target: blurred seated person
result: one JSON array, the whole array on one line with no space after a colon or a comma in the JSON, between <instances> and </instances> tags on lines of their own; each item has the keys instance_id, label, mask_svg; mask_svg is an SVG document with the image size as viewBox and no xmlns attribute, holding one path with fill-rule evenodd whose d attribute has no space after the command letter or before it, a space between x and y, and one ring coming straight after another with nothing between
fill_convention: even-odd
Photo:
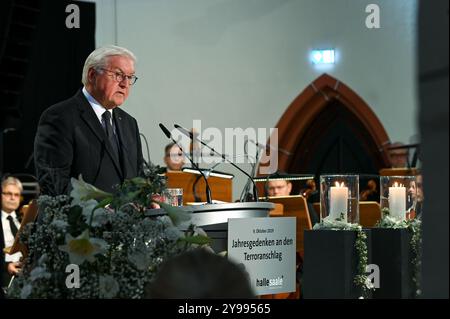
<instances>
[{"instance_id":1,"label":"blurred seated person","mask_svg":"<svg viewBox=\"0 0 450 319\"><path fill-rule=\"evenodd\" d=\"M290 181L284 180L270 180L267 184L267 190L268 196L290 196L291 194L292 188L292 184ZM308 209L312 225L314 225L319 222L319 219L318 215L313 206L309 201L307 201Z\"/></svg>"},{"instance_id":2,"label":"blurred seated person","mask_svg":"<svg viewBox=\"0 0 450 319\"><path fill-rule=\"evenodd\" d=\"M181 171L185 163L185 159L184 155L182 151L178 145L174 143L169 143L171 144L166 145L165 150L164 162L165 162L167 169L167 171Z\"/></svg>"},{"instance_id":3,"label":"blurred seated person","mask_svg":"<svg viewBox=\"0 0 450 319\"><path fill-rule=\"evenodd\" d=\"M268 180L267 188L268 196L289 196L292 190L292 184L290 181L284 180L270 180L269 182Z\"/></svg>"},{"instance_id":4,"label":"blurred seated person","mask_svg":"<svg viewBox=\"0 0 450 319\"><path fill-rule=\"evenodd\" d=\"M146 286L145 291L146 298L169 299L198 299L211 298L244 299L255 298L254 294L250 285L248 274L238 265L224 257L212 253L200 248L183 253L164 262L155 277L155 279Z\"/></svg>"},{"instance_id":5,"label":"blurred seated person","mask_svg":"<svg viewBox=\"0 0 450 319\"><path fill-rule=\"evenodd\" d=\"M390 149L389 151L390 160L392 169L393 168L405 168L409 166L409 149L405 148L399 148L397 149ZM404 145L404 143L399 142L395 142L390 145L390 148L392 147L399 147Z\"/></svg>"},{"instance_id":6,"label":"blurred seated person","mask_svg":"<svg viewBox=\"0 0 450 319\"><path fill-rule=\"evenodd\" d=\"M409 186L408 191L408 195L410 195L412 203L410 208L409 211L410 214L413 213L413 215L410 215L410 218L420 218L422 214L423 210L423 203L424 199L423 188L423 178L421 174L420 174L416 176L416 181L412 181Z\"/></svg>"},{"instance_id":7,"label":"blurred seated person","mask_svg":"<svg viewBox=\"0 0 450 319\"><path fill-rule=\"evenodd\" d=\"M1 186L2 191L1 200L0 238L0 278L1 287L7 287L13 275L17 275L21 269L21 264L20 259L22 256L20 252L12 255L6 254L3 251L4 248L11 247L15 241L15 237L20 227L20 216L18 210L20 204L23 187L21 181L14 177L7 177L2 181Z\"/></svg>"},{"instance_id":8,"label":"blurred seated person","mask_svg":"<svg viewBox=\"0 0 450 319\"><path fill-rule=\"evenodd\" d=\"M360 197L360 201L374 201L379 202L380 198L380 196L378 192L378 188L377 184L375 180L371 179L372 180L369 180L367 184L367 188L361 192Z\"/></svg>"},{"instance_id":9,"label":"blurred seated person","mask_svg":"<svg viewBox=\"0 0 450 319\"><path fill-rule=\"evenodd\" d=\"M306 182L306 188L302 189L300 192L301 195L306 198L309 203L315 203L320 202L320 198L314 178Z\"/></svg>"}]
</instances>

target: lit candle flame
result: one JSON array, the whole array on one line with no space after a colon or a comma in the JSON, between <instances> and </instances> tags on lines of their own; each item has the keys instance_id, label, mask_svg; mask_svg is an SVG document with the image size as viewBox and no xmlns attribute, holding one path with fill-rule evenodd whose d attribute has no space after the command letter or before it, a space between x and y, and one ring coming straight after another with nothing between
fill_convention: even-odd
<instances>
[{"instance_id":1,"label":"lit candle flame","mask_svg":"<svg viewBox=\"0 0 450 319\"><path fill-rule=\"evenodd\" d=\"M336 187L344 187L344 183L343 181L340 185L338 181L336 181L335 184Z\"/></svg>"}]
</instances>

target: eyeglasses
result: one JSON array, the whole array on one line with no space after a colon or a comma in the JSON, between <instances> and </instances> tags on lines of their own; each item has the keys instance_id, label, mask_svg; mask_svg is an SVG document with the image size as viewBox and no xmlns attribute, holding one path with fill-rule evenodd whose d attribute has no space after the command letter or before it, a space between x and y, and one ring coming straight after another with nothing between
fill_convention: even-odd
<instances>
[{"instance_id":1,"label":"eyeglasses","mask_svg":"<svg viewBox=\"0 0 450 319\"><path fill-rule=\"evenodd\" d=\"M14 197L18 198L20 197L20 193L4 192L2 192L2 195L9 197Z\"/></svg>"},{"instance_id":2,"label":"eyeglasses","mask_svg":"<svg viewBox=\"0 0 450 319\"><path fill-rule=\"evenodd\" d=\"M170 153L166 154L166 157L182 157L185 155L182 153Z\"/></svg>"},{"instance_id":3,"label":"eyeglasses","mask_svg":"<svg viewBox=\"0 0 450 319\"><path fill-rule=\"evenodd\" d=\"M134 85L138 79L139 78L134 75L127 75L123 73L110 70L103 68L99 68L102 70L111 73L115 81L119 82L119 83L127 79L130 85Z\"/></svg>"}]
</instances>

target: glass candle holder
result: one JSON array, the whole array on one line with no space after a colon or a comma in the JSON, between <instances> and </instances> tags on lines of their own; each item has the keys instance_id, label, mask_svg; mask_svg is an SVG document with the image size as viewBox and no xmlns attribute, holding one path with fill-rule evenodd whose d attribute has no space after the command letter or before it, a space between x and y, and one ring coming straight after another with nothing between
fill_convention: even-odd
<instances>
[{"instance_id":1,"label":"glass candle holder","mask_svg":"<svg viewBox=\"0 0 450 319\"><path fill-rule=\"evenodd\" d=\"M340 220L351 223L359 223L359 175L320 175L320 211L321 219Z\"/></svg>"},{"instance_id":2,"label":"glass candle holder","mask_svg":"<svg viewBox=\"0 0 450 319\"><path fill-rule=\"evenodd\" d=\"M417 201L416 180L416 176L380 176L380 204L383 214L389 214L389 216L401 221L415 217L415 213Z\"/></svg>"}]
</instances>

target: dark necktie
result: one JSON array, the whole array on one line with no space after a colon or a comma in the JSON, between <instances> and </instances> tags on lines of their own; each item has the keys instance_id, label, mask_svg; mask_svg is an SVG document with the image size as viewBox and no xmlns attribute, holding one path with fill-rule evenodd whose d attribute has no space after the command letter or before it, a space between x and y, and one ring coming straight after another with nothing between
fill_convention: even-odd
<instances>
[{"instance_id":1,"label":"dark necktie","mask_svg":"<svg viewBox=\"0 0 450 319\"><path fill-rule=\"evenodd\" d=\"M111 114L109 111L105 111L102 115L103 123L104 121L105 132L108 140L114 152L114 156L116 156L116 159L119 160L119 152L118 147L117 140L112 127L111 122Z\"/></svg>"},{"instance_id":2,"label":"dark necktie","mask_svg":"<svg viewBox=\"0 0 450 319\"><path fill-rule=\"evenodd\" d=\"M9 222L11 231L14 237L15 237L18 231L18 230L15 224L12 216L10 214L7 218Z\"/></svg>"}]
</instances>

